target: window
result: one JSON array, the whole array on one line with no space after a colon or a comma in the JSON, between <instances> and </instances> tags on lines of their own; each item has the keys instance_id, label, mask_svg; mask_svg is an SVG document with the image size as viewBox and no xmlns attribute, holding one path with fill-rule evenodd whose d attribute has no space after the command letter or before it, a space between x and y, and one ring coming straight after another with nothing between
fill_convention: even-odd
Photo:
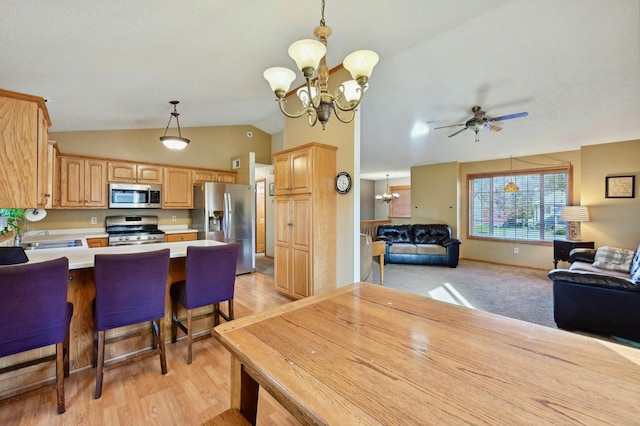
<instances>
[{"instance_id":1,"label":"window","mask_svg":"<svg viewBox=\"0 0 640 426\"><path fill-rule=\"evenodd\" d=\"M397 193L401 196L399 198L390 203L389 213L389 217L404 218L411 218L411 185L400 185L398 186L389 186L389 193Z\"/></svg>"},{"instance_id":2,"label":"window","mask_svg":"<svg viewBox=\"0 0 640 426\"><path fill-rule=\"evenodd\" d=\"M567 224L560 220L560 209L567 205L571 197L570 191L572 178L572 166L564 166L559 168L498 173L468 176L469 192L469 237L474 238L525 241L550 241L560 236L564 237L567 232ZM504 192L505 185L512 180L519 188L519 192Z\"/></svg>"}]
</instances>

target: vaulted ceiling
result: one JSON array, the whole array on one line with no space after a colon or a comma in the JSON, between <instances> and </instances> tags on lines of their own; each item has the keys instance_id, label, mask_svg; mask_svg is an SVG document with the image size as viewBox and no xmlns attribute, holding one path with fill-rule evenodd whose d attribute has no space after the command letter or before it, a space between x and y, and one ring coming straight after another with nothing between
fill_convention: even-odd
<instances>
[{"instance_id":1,"label":"vaulted ceiling","mask_svg":"<svg viewBox=\"0 0 640 426\"><path fill-rule=\"evenodd\" d=\"M471 161L577 149L581 146L640 138L640 0L397 0L393 2L377 0L327 1L325 17L334 34L329 38L327 61L330 68L338 65L349 52L360 49L374 49L380 57L361 108L362 177L378 179L389 173L394 177L407 176L411 166L452 161ZM53 122L52 131L165 128L170 109L169 100L178 99L181 127L250 124L272 134L283 130L283 121L262 71L270 66L296 67L287 54L289 43L302 38L313 38L312 30L320 22L320 0L175 1L161 0L11 1L3 3L0 15L0 87L45 97ZM489 117L527 111L530 116L503 122L501 132L480 131L478 143L470 129L451 138L447 137L460 128L432 130L436 127L466 122L474 105L481 105ZM334 117L328 126L341 125Z\"/></svg>"}]
</instances>

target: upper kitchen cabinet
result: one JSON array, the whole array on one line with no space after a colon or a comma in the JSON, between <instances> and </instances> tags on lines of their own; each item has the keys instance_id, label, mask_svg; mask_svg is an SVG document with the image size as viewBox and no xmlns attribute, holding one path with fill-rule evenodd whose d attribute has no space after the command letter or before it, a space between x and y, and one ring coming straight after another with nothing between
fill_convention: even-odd
<instances>
[{"instance_id":1,"label":"upper kitchen cabinet","mask_svg":"<svg viewBox=\"0 0 640 426\"><path fill-rule=\"evenodd\" d=\"M229 172L213 170L201 169L192 169L193 181L193 185L197 185L208 182L236 183L236 172Z\"/></svg>"},{"instance_id":2,"label":"upper kitchen cabinet","mask_svg":"<svg viewBox=\"0 0 640 426\"><path fill-rule=\"evenodd\" d=\"M60 207L67 208L107 208L107 161L80 157L60 156Z\"/></svg>"},{"instance_id":3,"label":"upper kitchen cabinet","mask_svg":"<svg viewBox=\"0 0 640 426\"><path fill-rule=\"evenodd\" d=\"M323 153L335 150L335 146L327 149L326 145L315 143L311 143L289 150L283 151L274 156L274 183L275 195L288 195L309 193L313 192L313 184L314 168L323 168L326 156ZM335 163L331 166L335 167Z\"/></svg>"},{"instance_id":4,"label":"upper kitchen cabinet","mask_svg":"<svg viewBox=\"0 0 640 426\"><path fill-rule=\"evenodd\" d=\"M164 167L163 192L163 208L193 208L193 188L192 169L175 167Z\"/></svg>"},{"instance_id":5,"label":"upper kitchen cabinet","mask_svg":"<svg viewBox=\"0 0 640 426\"><path fill-rule=\"evenodd\" d=\"M48 161L48 173L47 192L51 195L48 199L45 208L60 207L60 168L59 159L60 153L56 142L50 141L48 143L47 157Z\"/></svg>"},{"instance_id":6,"label":"upper kitchen cabinet","mask_svg":"<svg viewBox=\"0 0 640 426\"><path fill-rule=\"evenodd\" d=\"M35 96L0 89L0 153L2 157L2 166L0 170L0 207L28 208L45 207L51 195L48 189L48 128L51 124L47 109L43 98Z\"/></svg>"},{"instance_id":7,"label":"upper kitchen cabinet","mask_svg":"<svg viewBox=\"0 0 640 426\"><path fill-rule=\"evenodd\" d=\"M108 161L108 182L126 182L152 184L162 184L163 174L163 167L158 165L119 161Z\"/></svg>"}]
</instances>

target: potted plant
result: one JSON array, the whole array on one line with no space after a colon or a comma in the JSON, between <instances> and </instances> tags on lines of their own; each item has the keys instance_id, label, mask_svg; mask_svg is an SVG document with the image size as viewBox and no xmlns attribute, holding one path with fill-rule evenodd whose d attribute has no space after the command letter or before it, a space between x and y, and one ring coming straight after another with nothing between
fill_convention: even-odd
<instances>
[{"instance_id":1,"label":"potted plant","mask_svg":"<svg viewBox=\"0 0 640 426\"><path fill-rule=\"evenodd\" d=\"M22 231L20 224L25 215L25 209L21 208L0 208L0 235L4 236L12 231L17 235Z\"/></svg>"}]
</instances>

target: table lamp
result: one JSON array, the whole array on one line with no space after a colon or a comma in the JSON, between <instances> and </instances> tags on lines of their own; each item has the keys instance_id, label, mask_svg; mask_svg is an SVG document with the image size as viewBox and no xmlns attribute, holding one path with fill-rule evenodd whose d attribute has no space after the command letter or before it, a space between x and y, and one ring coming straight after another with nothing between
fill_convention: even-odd
<instances>
[{"instance_id":1,"label":"table lamp","mask_svg":"<svg viewBox=\"0 0 640 426\"><path fill-rule=\"evenodd\" d=\"M574 240L578 241L580 237L580 223L585 222L591 220L589 219L588 208L585 206L566 206L561 209L560 218L563 221L567 222L569 225L569 240Z\"/></svg>"}]
</instances>

